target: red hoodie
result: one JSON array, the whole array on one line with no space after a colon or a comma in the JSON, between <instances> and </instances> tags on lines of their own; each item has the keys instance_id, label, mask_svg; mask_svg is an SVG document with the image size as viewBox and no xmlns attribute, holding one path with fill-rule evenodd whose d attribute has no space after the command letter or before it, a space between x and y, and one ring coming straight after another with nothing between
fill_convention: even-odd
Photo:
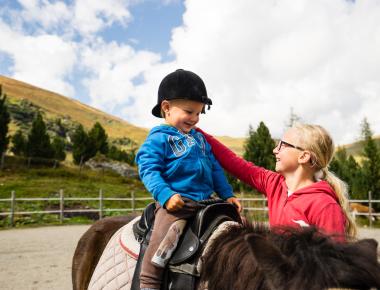
<instances>
[{"instance_id":1,"label":"red hoodie","mask_svg":"<svg viewBox=\"0 0 380 290\"><path fill-rule=\"evenodd\" d=\"M331 234L344 235L346 222L344 214L339 204L335 193L329 184L325 181L320 181L297 190L288 197L288 189L283 176L275 172L265 169L245 160L238 156L214 138L206 133L197 129L205 135L206 139L211 146L214 154L222 166L224 168L239 179L255 188L266 196L268 201L269 215L269 222L271 226L279 225L302 226L314 225L326 233Z\"/></svg>"}]
</instances>

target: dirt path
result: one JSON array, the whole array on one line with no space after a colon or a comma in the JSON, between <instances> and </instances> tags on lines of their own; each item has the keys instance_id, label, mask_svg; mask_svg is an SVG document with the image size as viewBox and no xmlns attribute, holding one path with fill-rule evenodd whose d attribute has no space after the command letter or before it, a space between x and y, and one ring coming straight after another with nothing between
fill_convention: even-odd
<instances>
[{"instance_id":1,"label":"dirt path","mask_svg":"<svg viewBox=\"0 0 380 290\"><path fill-rule=\"evenodd\" d=\"M20 229L0 231L0 288L4 290L12 289L55 290L67 290L72 289L71 282L71 261L77 242L81 236L90 226L80 226L47 227L28 229ZM380 230L360 229L360 236L364 238L375 238L380 244Z\"/></svg>"},{"instance_id":2,"label":"dirt path","mask_svg":"<svg viewBox=\"0 0 380 290\"><path fill-rule=\"evenodd\" d=\"M90 227L81 225L79 226L70 226L46 227L27 229L19 229L0 231L0 288L4 290L12 289L55 290L67 290L72 289L71 282L71 261L77 242L82 234Z\"/></svg>"}]
</instances>

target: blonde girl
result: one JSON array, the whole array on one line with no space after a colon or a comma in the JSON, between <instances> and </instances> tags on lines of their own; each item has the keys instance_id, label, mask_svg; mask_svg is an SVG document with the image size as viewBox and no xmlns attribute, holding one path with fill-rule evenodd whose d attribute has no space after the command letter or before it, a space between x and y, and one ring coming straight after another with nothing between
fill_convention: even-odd
<instances>
[{"instance_id":1,"label":"blonde girl","mask_svg":"<svg viewBox=\"0 0 380 290\"><path fill-rule=\"evenodd\" d=\"M267 196L269 213L269 222L271 226L282 225L299 226L304 227L314 225L327 234L333 235L335 239L340 240L355 237L357 230L349 210L346 184L328 170L328 166L333 156L334 146L332 139L326 130L319 125L297 124L286 131L282 138L273 150L276 160L275 172L265 169L245 160L234 153L214 138L199 129L206 137L216 158L225 169L239 179L255 188Z\"/></svg>"}]
</instances>

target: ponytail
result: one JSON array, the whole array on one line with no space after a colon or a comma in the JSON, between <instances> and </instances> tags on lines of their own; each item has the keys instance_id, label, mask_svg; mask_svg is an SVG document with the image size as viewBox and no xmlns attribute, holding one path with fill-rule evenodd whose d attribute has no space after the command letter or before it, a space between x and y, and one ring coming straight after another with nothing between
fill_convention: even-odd
<instances>
[{"instance_id":1,"label":"ponytail","mask_svg":"<svg viewBox=\"0 0 380 290\"><path fill-rule=\"evenodd\" d=\"M355 238L357 235L357 228L350 211L348 196L347 184L337 177L334 173L330 172L327 168L320 169L323 173L324 178L331 186L335 192L346 219L346 235L351 238Z\"/></svg>"},{"instance_id":2,"label":"ponytail","mask_svg":"<svg viewBox=\"0 0 380 290\"><path fill-rule=\"evenodd\" d=\"M351 215L349 205L347 185L333 173L328 170L328 166L334 154L334 146L333 141L329 133L322 127L318 125L304 124L297 124L293 127L299 132L300 137L299 142L304 148L310 151L312 164L311 167L315 169L314 176L315 180L324 180L328 182L333 189L337 197L338 202L346 219L345 230L346 236L349 238L355 238L357 234L357 229L354 221Z\"/></svg>"}]
</instances>

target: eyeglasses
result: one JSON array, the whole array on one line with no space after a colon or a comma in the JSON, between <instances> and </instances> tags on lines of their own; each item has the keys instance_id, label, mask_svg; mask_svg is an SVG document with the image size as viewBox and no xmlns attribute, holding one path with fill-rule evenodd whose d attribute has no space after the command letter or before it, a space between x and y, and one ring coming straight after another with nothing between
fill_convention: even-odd
<instances>
[{"instance_id":1,"label":"eyeglasses","mask_svg":"<svg viewBox=\"0 0 380 290\"><path fill-rule=\"evenodd\" d=\"M302 151L306 150L301 147L299 147L289 143L282 140L281 139L275 148L277 148L279 152L280 151L281 151L283 147L284 144L286 146L284 147L289 147L294 148Z\"/></svg>"}]
</instances>

